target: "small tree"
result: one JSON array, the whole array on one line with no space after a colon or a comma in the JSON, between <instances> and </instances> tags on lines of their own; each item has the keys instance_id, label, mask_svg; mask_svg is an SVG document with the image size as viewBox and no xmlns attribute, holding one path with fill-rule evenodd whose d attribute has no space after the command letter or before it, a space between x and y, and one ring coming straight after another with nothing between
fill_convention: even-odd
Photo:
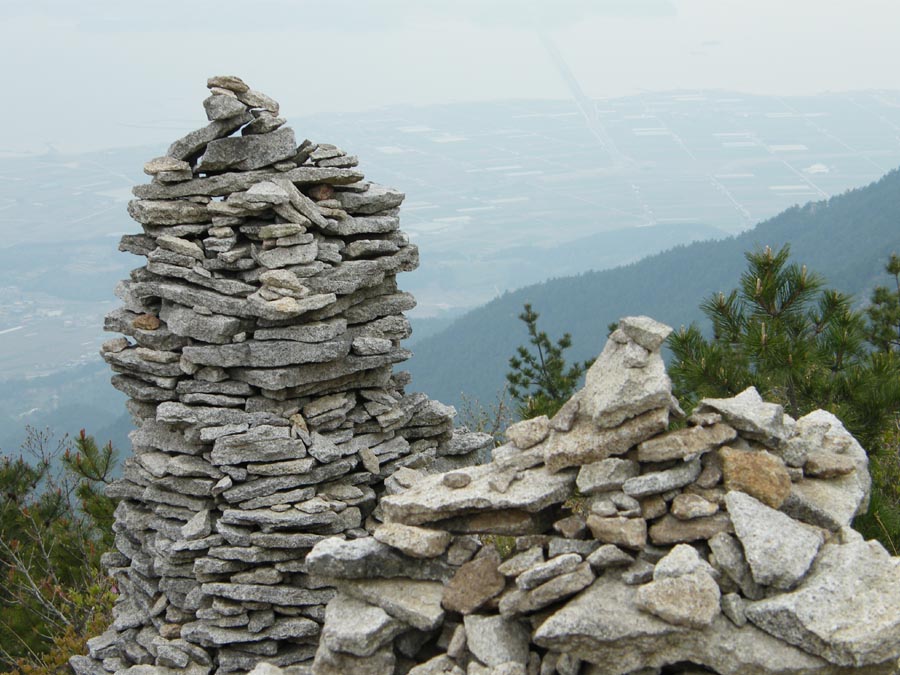
<instances>
[{"instance_id":1,"label":"small tree","mask_svg":"<svg viewBox=\"0 0 900 675\"><path fill-rule=\"evenodd\" d=\"M83 430L74 441L74 449L67 437L55 442L50 434L29 428L21 457L0 457L0 572L3 578L0 594L0 669L28 673L42 673L65 667L67 657L84 649L84 641L107 620L114 596L111 582L101 570L100 556L111 547L114 501L102 494L102 487L111 480L116 454L110 443L101 449Z\"/></svg>"},{"instance_id":2,"label":"small tree","mask_svg":"<svg viewBox=\"0 0 900 675\"><path fill-rule=\"evenodd\" d=\"M716 293L700 305L713 327L712 339L707 339L695 324L674 333L667 341L675 357L669 370L679 395L688 406L703 396L733 396L749 386L755 386L765 398L782 402L790 415L797 417L819 407L843 413L845 421L857 435L870 436L865 423L871 422L871 416L854 396L861 379L884 379L885 373L872 359L866 340L865 315L853 309L851 297L833 290L825 290L822 278L799 265L789 262L789 247L785 246L777 252L767 248L746 254L748 269L742 274L740 286L729 293ZM893 405L888 398L879 402L889 409Z\"/></svg>"},{"instance_id":3,"label":"small tree","mask_svg":"<svg viewBox=\"0 0 900 675\"><path fill-rule=\"evenodd\" d=\"M884 352L900 352L900 256L892 253L889 260L885 267L885 271L894 278L893 288L886 286L879 286L874 289L871 298L871 304L866 310L869 320L868 338L877 350Z\"/></svg>"},{"instance_id":4,"label":"small tree","mask_svg":"<svg viewBox=\"0 0 900 675\"><path fill-rule=\"evenodd\" d=\"M568 366L562 353L571 346L571 335L567 332L554 344L545 332L537 329L539 314L533 310L532 305L525 303L523 312L517 317L526 324L530 344L535 353L525 346L519 346L509 361L510 371L506 375L510 395L517 403L517 411L522 420L545 414L551 417L573 395L583 374L593 361L578 362Z\"/></svg>"},{"instance_id":5,"label":"small tree","mask_svg":"<svg viewBox=\"0 0 900 675\"><path fill-rule=\"evenodd\" d=\"M798 417L820 407L836 414L869 452L873 477L873 490L870 511L857 520L857 527L868 536L876 536L895 553L900 542L900 468L897 424L900 402L900 259L892 255L886 271L894 276L898 291L882 287L876 288L867 312L856 311L849 296L823 288L823 279L790 262L787 245L775 253L769 248L746 254L748 265L737 290L713 295L700 306L713 325L712 337L707 339L696 324L672 334L667 342L675 357L669 369L678 397L689 409L701 397L731 397L752 384L766 399L782 403L790 415Z\"/></svg>"}]
</instances>

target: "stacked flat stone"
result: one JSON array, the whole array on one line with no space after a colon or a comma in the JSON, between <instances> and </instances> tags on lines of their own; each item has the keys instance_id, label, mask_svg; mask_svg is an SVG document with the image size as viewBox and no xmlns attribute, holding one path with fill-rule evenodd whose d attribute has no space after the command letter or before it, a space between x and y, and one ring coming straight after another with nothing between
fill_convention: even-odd
<instances>
[{"instance_id":1,"label":"stacked flat stone","mask_svg":"<svg viewBox=\"0 0 900 675\"><path fill-rule=\"evenodd\" d=\"M670 418L684 416L672 395L659 348L671 329L644 316L622 319L586 378L586 385L551 420L545 416L517 423L506 430L509 443L494 450L491 463L425 477L405 468L391 477L389 494L380 500L370 538L330 538L317 543L307 558L307 571L340 589L330 604L312 671L316 675L402 673L412 675L607 675L716 672L725 675L896 674L900 645L900 561L850 528L853 517L866 509L870 485L866 453L832 414L818 410L796 421L751 388L731 399L704 399L680 428L669 429Z\"/></svg>"},{"instance_id":2,"label":"stacked flat stone","mask_svg":"<svg viewBox=\"0 0 900 675\"><path fill-rule=\"evenodd\" d=\"M397 289L396 274L417 267L418 251L398 228L402 193L365 181L355 159L331 144L297 143L276 102L235 77L213 77L204 106L210 124L174 142L166 155L144 165L153 181L136 187L128 210L144 232L123 236L120 249L147 258L116 290L124 305L107 315L106 329L126 335L106 343L101 354L115 372L112 385L127 394L137 429L132 434L133 452L108 494L121 500L115 513L116 552L104 559L121 592L110 630L89 642L90 655L71 659L78 674L117 672L248 672L262 659L281 665L300 663L314 656L326 604L335 592L306 568L306 552L327 536L359 537L386 479L402 467L442 469L474 463L493 446L491 437L452 429L454 410L423 395L404 393L409 377L392 369L410 355L399 344L411 331L403 312L415 306L412 296Z\"/></svg>"}]
</instances>

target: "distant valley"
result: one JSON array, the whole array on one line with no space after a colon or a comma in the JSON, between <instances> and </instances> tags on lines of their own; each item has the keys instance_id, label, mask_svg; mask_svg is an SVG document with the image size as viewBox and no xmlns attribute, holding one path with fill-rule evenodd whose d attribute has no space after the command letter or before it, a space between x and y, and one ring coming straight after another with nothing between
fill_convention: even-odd
<instances>
[{"instance_id":1,"label":"distant valley","mask_svg":"<svg viewBox=\"0 0 900 675\"><path fill-rule=\"evenodd\" d=\"M697 241L728 238L796 203L826 198L875 179L900 164L900 92L869 92L788 99L715 92L673 92L595 102L591 115L605 130L615 152L595 138L572 102L525 101L389 108L363 113L312 116L290 120L299 135L337 144L359 156L366 176L407 192L401 225L421 248L422 267L399 281L420 300L413 312L416 388L457 403L459 387L472 387L472 393L487 397L509 355L509 346L523 342L515 316L528 292L515 290L546 280L634 263L645 256ZM138 230L124 209L132 185L145 181L141 165L166 148L143 145L136 131L136 147L69 156L50 151L31 157L0 157L0 391L0 448L8 452L20 443L26 423L73 433L81 427L124 443L128 424L119 394L108 385L109 372L95 355L103 339L102 316L117 304L112 287L139 261L115 250L119 234ZM585 317L573 324L572 317L534 299L546 330L574 332L582 354L596 349L596 327L607 314L643 311L640 297L622 293L611 299L588 285L647 269L648 262L598 277L583 275ZM485 321L499 332L484 357L483 379L466 381L458 347L484 338ZM739 247L751 239L709 250L736 252L703 265L740 270ZM689 321L692 305L671 297L660 310ZM648 276L672 295L671 280ZM467 311L496 298L492 303L456 322ZM699 284L710 278L681 269Z\"/></svg>"}]
</instances>

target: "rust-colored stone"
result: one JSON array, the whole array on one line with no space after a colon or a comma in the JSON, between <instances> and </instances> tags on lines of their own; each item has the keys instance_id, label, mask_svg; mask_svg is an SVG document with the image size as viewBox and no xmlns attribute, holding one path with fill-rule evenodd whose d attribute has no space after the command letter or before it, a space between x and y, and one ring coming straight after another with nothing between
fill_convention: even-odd
<instances>
[{"instance_id":1,"label":"rust-colored stone","mask_svg":"<svg viewBox=\"0 0 900 675\"><path fill-rule=\"evenodd\" d=\"M727 447L719 449L725 486L728 491L737 490L750 495L772 508L779 509L791 492L791 480L783 461L774 455L764 451L742 451Z\"/></svg>"},{"instance_id":2,"label":"rust-colored stone","mask_svg":"<svg viewBox=\"0 0 900 675\"><path fill-rule=\"evenodd\" d=\"M142 330L154 331L160 327L161 323L159 318L152 314L145 313L140 315L133 320L132 324L134 328Z\"/></svg>"}]
</instances>

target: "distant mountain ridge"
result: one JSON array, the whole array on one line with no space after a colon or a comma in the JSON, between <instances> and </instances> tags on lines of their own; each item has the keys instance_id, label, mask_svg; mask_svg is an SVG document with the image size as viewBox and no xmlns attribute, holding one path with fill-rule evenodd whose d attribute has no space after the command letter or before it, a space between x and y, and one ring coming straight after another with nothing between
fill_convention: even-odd
<instances>
[{"instance_id":1,"label":"distant mountain ridge","mask_svg":"<svg viewBox=\"0 0 900 675\"><path fill-rule=\"evenodd\" d=\"M573 346L567 357L579 360L596 356L605 340L608 324L625 315L646 314L676 327L703 319L698 306L710 293L735 287L745 266L744 252L757 247L791 244L792 258L825 276L828 286L853 295L863 302L874 285L888 282L882 270L890 253L900 251L900 170L893 170L876 182L826 200L793 207L737 236L677 247L618 268L554 279L510 292L462 316L444 330L415 344L415 355L408 365L413 377L412 388L458 406L462 395L488 406L503 387L509 359L517 346L527 341L524 325L516 318L527 301L540 313L539 327L555 338L567 331L573 335Z\"/></svg>"}]
</instances>

